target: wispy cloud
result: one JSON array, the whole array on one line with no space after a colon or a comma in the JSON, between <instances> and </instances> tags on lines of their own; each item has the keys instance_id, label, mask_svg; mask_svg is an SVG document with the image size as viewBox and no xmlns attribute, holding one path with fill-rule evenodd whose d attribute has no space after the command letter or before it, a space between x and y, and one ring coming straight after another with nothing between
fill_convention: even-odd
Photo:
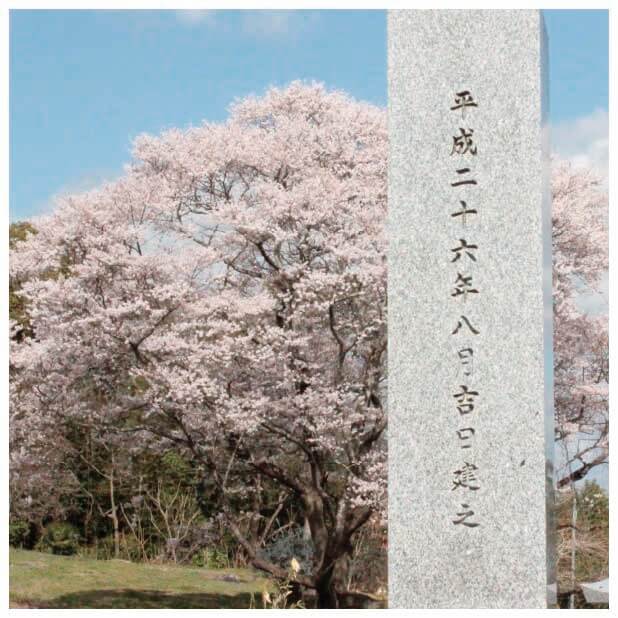
<instances>
[{"instance_id":1,"label":"wispy cloud","mask_svg":"<svg viewBox=\"0 0 618 618\"><path fill-rule=\"evenodd\" d=\"M561 157L570 160L575 166L587 166L593 168L607 186L608 174L609 126L608 112L602 109L598 109L590 114L573 120L562 122L552 126L551 130L552 150Z\"/></svg>"},{"instance_id":2,"label":"wispy cloud","mask_svg":"<svg viewBox=\"0 0 618 618\"><path fill-rule=\"evenodd\" d=\"M242 20L242 28L245 33L261 37L287 36L300 25L302 25L302 15L295 11L290 11L282 10L278 11L272 10L261 10L257 11L248 11L243 13Z\"/></svg>"},{"instance_id":3,"label":"wispy cloud","mask_svg":"<svg viewBox=\"0 0 618 618\"><path fill-rule=\"evenodd\" d=\"M229 19L231 13L236 13L239 19L240 33L257 38L285 38L295 35L311 26L319 18L315 11L297 10L242 10L232 11L210 10L187 10L175 10L177 21L186 26L204 26L212 27L216 25L224 30L229 30L233 27Z\"/></svg>"},{"instance_id":4,"label":"wispy cloud","mask_svg":"<svg viewBox=\"0 0 618 618\"><path fill-rule=\"evenodd\" d=\"M197 10L189 9L183 10L176 10L175 13L177 20L181 23L188 26L193 26L206 24L207 25L212 25L215 23L216 19L215 15L217 11L210 9Z\"/></svg>"}]
</instances>

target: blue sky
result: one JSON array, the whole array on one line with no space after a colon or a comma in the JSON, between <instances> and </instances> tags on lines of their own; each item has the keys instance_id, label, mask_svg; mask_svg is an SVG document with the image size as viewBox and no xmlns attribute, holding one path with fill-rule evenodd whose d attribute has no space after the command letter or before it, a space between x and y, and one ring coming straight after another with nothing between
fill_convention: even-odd
<instances>
[{"instance_id":1,"label":"blue sky","mask_svg":"<svg viewBox=\"0 0 618 618\"><path fill-rule=\"evenodd\" d=\"M48 211L53 194L87 189L120 174L129 157L131 139L143 132L157 133L166 128L225 119L227 106L235 97L262 92L271 84L282 85L294 79L314 79L380 105L386 105L386 12L380 11L36 11L13 10L10 14L10 210L12 221ZM556 147L567 156L606 165L608 77L608 11L545 11L550 41L550 80L551 120L557 131Z\"/></svg>"}]
</instances>

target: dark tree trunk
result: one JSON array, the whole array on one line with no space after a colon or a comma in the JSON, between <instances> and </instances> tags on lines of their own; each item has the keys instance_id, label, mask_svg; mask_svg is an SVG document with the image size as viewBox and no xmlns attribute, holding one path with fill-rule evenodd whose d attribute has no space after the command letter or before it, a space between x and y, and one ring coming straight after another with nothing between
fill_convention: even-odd
<instances>
[{"instance_id":1,"label":"dark tree trunk","mask_svg":"<svg viewBox=\"0 0 618 618\"><path fill-rule=\"evenodd\" d=\"M332 571L328 571L323 574L320 577L316 582L317 604L318 609L338 609L338 599L332 575Z\"/></svg>"},{"instance_id":2,"label":"dark tree trunk","mask_svg":"<svg viewBox=\"0 0 618 618\"><path fill-rule=\"evenodd\" d=\"M337 609L341 607L338 591L344 590L346 586L346 581L349 565L349 557L346 552L336 558L329 560L327 568L319 574L316 580L317 608Z\"/></svg>"},{"instance_id":3,"label":"dark tree trunk","mask_svg":"<svg viewBox=\"0 0 618 618\"><path fill-rule=\"evenodd\" d=\"M303 602L303 586L297 582L293 581L289 583L290 589L290 594L287 600L287 604L291 606Z\"/></svg>"}]
</instances>

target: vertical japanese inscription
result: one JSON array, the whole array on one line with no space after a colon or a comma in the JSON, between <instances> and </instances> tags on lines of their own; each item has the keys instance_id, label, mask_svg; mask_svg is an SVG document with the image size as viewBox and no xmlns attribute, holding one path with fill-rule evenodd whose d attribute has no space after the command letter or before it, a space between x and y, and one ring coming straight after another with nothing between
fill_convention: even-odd
<instances>
[{"instance_id":1,"label":"vertical japanese inscription","mask_svg":"<svg viewBox=\"0 0 618 618\"><path fill-rule=\"evenodd\" d=\"M473 128L459 126L453 135L450 156L457 158L453 180L449 184L457 194L455 198L459 208L449 214L455 224L461 226L457 247L450 248L450 262L453 266L453 282L450 292L451 302L457 303L455 325L450 334L457 339L456 346L458 367L457 375L461 377L457 392L452 394L457 412L454 433L458 449L469 449L465 461L458 462L458 466L453 472L451 491L459 493L458 500L451 523L464 529L481 526L480 516L473 510L473 493L481 488L481 474L478 467L474 462L474 442L476 438L475 417L479 410L474 410L481 393L470 386L474 375L473 364L475 345L472 341L463 342L464 333L472 337L480 334L480 325L476 322L470 300L481 294L474 280L474 266L478 263L477 256L478 246L468 233L468 225L478 213L471 198L477 197L466 193L479 185L468 162L476 161L478 151ZM450 110L461 115L462 124L466 119L466 112L479 107L470 90L462 90L455 93L455 101ZM462 491L469 495L463 496Z\"/></svg>"},{"instance_id":2,"label":"vertical japanese inscription","mask_svg":"<svg viewBox=\"0 0 618 618\"><path fill-rule=\"evenodd\" d=\"M547 183L546 66L542 14L536 10L456 10L406 11L389 11L389 349L389 606L399 608L536 608L547 607L547 520L552 441L551 264L551 216ZM504 88L517 76L518 88Z\"/></svg>"}]
</instances>

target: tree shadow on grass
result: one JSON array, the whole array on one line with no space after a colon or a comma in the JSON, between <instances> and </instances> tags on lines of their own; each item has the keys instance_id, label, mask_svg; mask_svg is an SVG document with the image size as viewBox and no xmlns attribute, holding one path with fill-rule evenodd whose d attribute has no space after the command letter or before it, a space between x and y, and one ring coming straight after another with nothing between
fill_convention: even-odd
<instances>
[{"instance_id":1,"label":"tree shadow on grass","mask_svg":"<svg viewBox=\"0 0 618 618\"><path fill-rule=\"evenodd\" d=\"M180 609L216 609L262 607L261 594L254 594L252 604L251 593L241 592L234 594L196 593L169 593L152 590L120 589L104 589L83 591L62 595L45 603L45 608L68 608L143 609L169 608Z\"/></svg>"}]
</instances>

